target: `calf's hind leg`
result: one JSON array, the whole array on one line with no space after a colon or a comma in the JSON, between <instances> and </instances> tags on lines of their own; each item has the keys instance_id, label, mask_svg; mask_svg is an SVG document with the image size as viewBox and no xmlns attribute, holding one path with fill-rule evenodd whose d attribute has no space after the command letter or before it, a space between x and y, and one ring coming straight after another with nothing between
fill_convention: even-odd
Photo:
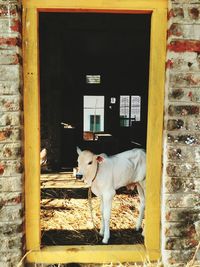
<instances>
[{"instance_id":1,"label":"calf's hind leg","mask_svg":"<svg viewBox=\"0 0 200 267\"><path fill-rule=\"evenodd\" d=\"M137 184L137 190L139 195L140 201L139 216L136 224L136 228L137 232L141 227L142 225L142 221L144 217L145 201L145 193L144 189L145 190L144 186L138 183Z\"/></svg>"},{"instance_id":2,"label":"calf's hind leg","mask_svg":"<svg viewBox=\"0 0 200 267\"><path fill-rule=\"evenodd\" d=\"M104 218L103 213L104 215L103 210L103 197L101 197L101 207L100 205L101 213L101 227L99 233L102 237L104 234L104 228L105 230L104 222Z\"/></svg>"}]
</instances>

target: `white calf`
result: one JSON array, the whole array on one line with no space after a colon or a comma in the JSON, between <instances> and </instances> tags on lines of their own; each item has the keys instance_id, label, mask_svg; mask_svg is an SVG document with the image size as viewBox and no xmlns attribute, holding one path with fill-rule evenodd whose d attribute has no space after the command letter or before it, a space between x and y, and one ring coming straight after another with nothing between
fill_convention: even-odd
<instances>
[{"instance_id":1,"label":"white calf","mask_svg":"<svg viewBox=\"0 0 200 267\"><path fill-rule=\"evenodd\" d=\"M132 187L133 184L137 186L138 193L140 198L140 204L139 217L137 222L136 229L137 231L141 227L142 221L144 215L145 201L145 186L146 164L146 156L145 152L141 149L134 149L117 154L113 156L109 157L104 154L96 155L91 152L87 150L82 151L77 147L78 159L78 168L79 174L83 175L84 181L90 186L93 193L97 196L101 197L101 208L102 220L101 225L100 234L103 238L102 242L107 244L110 236L110 230L109 228L111 212L112 200L115 194L117 189L121 187L126 186Z\"/></svg>"}]
</instances>

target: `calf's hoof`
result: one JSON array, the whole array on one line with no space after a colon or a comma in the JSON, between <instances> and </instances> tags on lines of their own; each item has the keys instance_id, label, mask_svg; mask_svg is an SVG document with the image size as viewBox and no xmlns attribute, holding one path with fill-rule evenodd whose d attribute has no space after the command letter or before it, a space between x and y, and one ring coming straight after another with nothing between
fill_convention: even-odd
<instances>
[{"instance_id":1,"label":"calf's hoof","mask_svg":"<svg viewBox=\"0 0 200 267\"><path fill-rule=\"evenodd\" d=\"M137 227L134 229L138 232L142 233L143 231L142 227Z\"/></svg>"},{"instance_id":2,"label":"calf's hoof","mask_svg":"<svg viewBox=\"0 0 200 267\"><path fill-rule=\"evenodd\" d=\"M108 244L108 239L107 238L103 238L102 243L104 244Z\"/></svg>"},{"instance_id":3,"label":"calf's hoof","mask_svg":"<svg viewBox=\"0 0 200 267\"><path fill-rule=\"evenodd\" d=\"M145 235L145 229L142 229L142 233L141 233L144 238Z\"/></svg>"}]
</instances>

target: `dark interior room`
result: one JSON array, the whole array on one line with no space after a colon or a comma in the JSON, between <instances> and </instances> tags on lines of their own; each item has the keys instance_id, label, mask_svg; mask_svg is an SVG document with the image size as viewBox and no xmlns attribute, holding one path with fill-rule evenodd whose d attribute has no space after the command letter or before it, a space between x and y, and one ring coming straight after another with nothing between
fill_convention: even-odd
<instances>
[{"instance_id":1,"label":"dark interior room","mask_svg":"<svg viewBox=\"0 0 200 267\"><path fill-rule=\"evenodd\" d=\"M48 154L48 164L52 170L65 170L75 167L77 158L76 145L83 149L89 149L96 153L106 153L110 155L135 147L146 148L147 117L148 107L149 54L150 46L150 14L91 13L55 13L39 12L40 90L41 116L41 149L46 147Z\"/></svg>"}]
</instances>

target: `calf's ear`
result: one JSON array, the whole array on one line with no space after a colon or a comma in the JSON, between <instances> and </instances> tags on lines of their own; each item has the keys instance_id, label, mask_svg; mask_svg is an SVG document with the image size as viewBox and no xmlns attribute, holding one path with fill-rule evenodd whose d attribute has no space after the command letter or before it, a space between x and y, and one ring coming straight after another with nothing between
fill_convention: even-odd
<instances>
[{"instance_id":1,"label":"calf's ear","mask_svg":"<svg viewBox=\"0 0 200 267\"><path fill-rule=\"evenodd\" d=\"M99 154L96 158L96 159L98 163L102 163L104 161L104 157L100 155Z\"/></svg>"},{"instance_id":2,"label":"calf's ear","mask_svg":"<svg viewBox=\"0 0 200 267\"><path fill-rule=\"evenodd\" d=\"M82 152L80 148L78 147L76 147L76 149L79 156L81 152Z\"/></svg>"}]
</instances>

